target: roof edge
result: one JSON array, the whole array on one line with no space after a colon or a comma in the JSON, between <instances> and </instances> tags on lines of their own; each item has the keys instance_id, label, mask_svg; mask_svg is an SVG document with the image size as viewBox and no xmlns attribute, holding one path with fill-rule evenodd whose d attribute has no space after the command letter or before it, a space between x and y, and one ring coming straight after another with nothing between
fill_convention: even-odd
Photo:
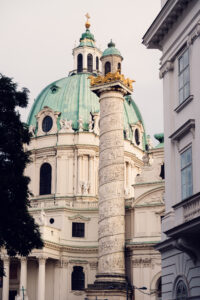
<instances>
[{"instance_id":1,"label":"roof edge","mask_svg":"<svg viewBox=\"0 0 200 300\"><path fill-rule=\"evenodd\" d=\"M142 39L142 42L147 48L151 49L155 49L162 50L162 46L161 43L163 39L168 32L172 27L182 13L185 8L189 2L189 0L168 0L162 8L157 16L144 35ZM190 0L190 2L192 1L194 0Z\"/></svg>"}]
</instances>

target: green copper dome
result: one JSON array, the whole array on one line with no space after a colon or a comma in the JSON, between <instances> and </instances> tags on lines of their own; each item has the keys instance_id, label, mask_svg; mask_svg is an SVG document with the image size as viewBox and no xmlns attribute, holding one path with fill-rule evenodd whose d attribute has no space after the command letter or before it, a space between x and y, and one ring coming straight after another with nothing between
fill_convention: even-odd
<instances>
[{"instance_id":1,"label":"green copper dome","mask_svg":"<svg viewBox=\"0 0 200 300\"><path fill-rule=\"evenodd\" d=\"M155 139L158 140L159 144L154 148L160 148L164 147L164 133L157 133L159 134L154 134Z\"/></svg>"},{"instance_id":2,"label":"green copper dome","mask_svg":"<svg viewBox=\"0 0 200 300\"><path fill-rule=\"evenodd\" d=\"M82 73L71 76L66 77L52 83L42 90L42 91L36 99L33 105L28 118L27 122L29 126L31 125L36 126L36 116L46 105L55 111L56 111L61 113L58 120L58 127L60 130L59 123L59 119L72 120L72 127L74 130L78 130L78 120L81 119L83 120L83 128L86 132L88 129L88 125L91 119L91 113L99 112L99 99L90 89L90 80L88 79L89 73ZM144 125L141 115L138 108L133 100L130 96L126 96L124 103L124 131L128 131L129 139L132 140L132 135L131 124L135 124L139 121ZM144 133L143 142L143 148L145 148L146 142L146 136Z\"/></svg>"},{"instance_id":3,"label":"green copper dome","mask_svg":"<svg viewBox=\"0 0 200 300\"><path fill-rule=\"evenodd\" d=\"M82 35L80 39L80 42L79 47L87 46L91 47L95 47L95 42L94 35L89 31L91 30L87 29L86 30Z\"/></svg>"},{"instance_id":4,"label":"green copper dome","mask_svg":"<svg viewBox=\"0 0 200 300\"><path fill-rule=\"evenodd\" d=\"M102 57L104 57L110 55L117 55L121 56L121 54L119 50L115 48L115 45L112 41L112 39L110 43L108 43L108 48L105 50L104 51L102 55Z\"/></svg>"}]
</instances>

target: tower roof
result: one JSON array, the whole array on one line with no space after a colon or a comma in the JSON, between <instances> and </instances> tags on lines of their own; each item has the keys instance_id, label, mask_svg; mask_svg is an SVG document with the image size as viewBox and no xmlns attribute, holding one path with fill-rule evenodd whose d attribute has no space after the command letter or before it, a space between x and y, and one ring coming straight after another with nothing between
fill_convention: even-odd
<instances>
[{"instance_id":1,"label":"tower roof","mask_svg":"<svg viewBox=\"0 0 200 300\"><path fill-rule=\"evenodd\" d=\"M81 36L80 41L79 47L85 46L94 47L95 47L95 41L94 36L90 31L89 29L91 25L90 24L89 19L90 17L88 13L84 16L86 16L87 20L85 24L86 30Z\"/></svg>"},{"instance_id":2,"label":"tower roof","mask_svg":"<svg viewBox=\"0 0 200 300\"><path fill-rule=\"evenodd\" d=\"M108 48L104 50L104 53L103 51L102 57L104 57L110 55L117 55L122 57L121 53L120 52L116 47L115 49L115 43L112 42L112 39L108 44Z\"/></svg>"}]
</instances>

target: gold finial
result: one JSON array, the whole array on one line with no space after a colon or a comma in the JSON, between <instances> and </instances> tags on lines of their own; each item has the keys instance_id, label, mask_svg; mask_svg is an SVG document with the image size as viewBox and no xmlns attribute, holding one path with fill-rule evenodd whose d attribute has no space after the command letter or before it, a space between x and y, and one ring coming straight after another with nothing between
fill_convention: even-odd
<instances>
[{"instance_id":1,"label":"gold finial","mask_svg":"<svg viewBox=\"0 0 200 300\"><path fill-rule=\"evenodd\" d=\"M86 29L89 29L90 25L89 21L90 17L89 13L88 12L85 16L87 19L85 25Z\"/></svg>"}]
</instances>

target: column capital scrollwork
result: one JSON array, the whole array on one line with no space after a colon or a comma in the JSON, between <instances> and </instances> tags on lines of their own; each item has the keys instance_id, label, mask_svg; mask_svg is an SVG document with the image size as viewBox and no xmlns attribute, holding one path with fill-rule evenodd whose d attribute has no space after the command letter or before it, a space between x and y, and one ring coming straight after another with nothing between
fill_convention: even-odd
<instances>
[{"instance_id":1,"label":"column capital scrollwork","mask_svg":"<svg viewBox=\"0 0 200 300\"><path fill-rule=\"evenodd\" d=\"M171 71L173 71L174 67L174 65L172 61L171 60L167 60L161 67L160 69L159 76L160 79L164 78L165 74Z\"/></svg>"},{"instance_id":2,"label":"column capital scrollwork","mask_svg":"<svg viewBox=\"0 0 200 300\"><path fill-rule=\"evenodd\" d=\"M26 262L27 261L27 257L25 256L21 256L18 258L22 261L20 262Z\"/></svg>"},{"instance_id":3,"label":"column capital scrollwork","mask_svg":"<svg viewBox=\"0 0 200 300\"><path fill-rule=\"evenodd\" d=\"M188 47L193 44L196 39L200 36L200 20L196 25L192 31L188 36L187 41L187 45Z\"/></svg>"},{"instance_id":4,"label":"column capital scrollwork","mask_svg":"<svg viewBox=\"0 0 200 300\"><path fill-rule=\"evenodd\" d=\"M48 257L44 255L38 255L37 257L39 264L45 264L47 259L48 259Z\"/></svg>"},{"instance_id":5,"label":"column capital scrollwork","mask_svg":"<svg viewBox=\"0 0 200 300\"><path fill-rule=\"evenodd\" d=\"M9 264L10 260L10 257L6 254L1 254L1 257L0 255L2 262L3 260L4 264Z\"/></svg>"}]
</instances>

